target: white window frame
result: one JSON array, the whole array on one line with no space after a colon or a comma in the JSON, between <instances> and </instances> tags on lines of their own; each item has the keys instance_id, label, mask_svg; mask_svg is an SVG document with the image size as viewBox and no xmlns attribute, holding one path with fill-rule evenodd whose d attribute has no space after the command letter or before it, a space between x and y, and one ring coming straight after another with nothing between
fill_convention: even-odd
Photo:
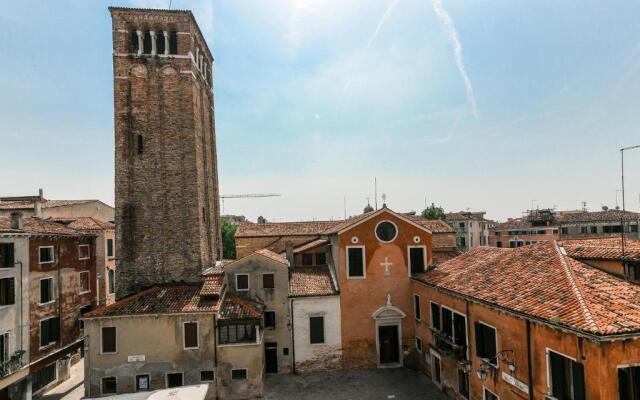
<instances>
[{"instance_id":1,"label":"white window frame","mask_svg":"<svg viewBox=\"0 0 640 400\"><path fill-rule=\"evenodd\" d=\"M494 326L482 321L483 320L478 320L477 322L490 328L494 329L495 333L495 343L496 353L497 355L500 351L498 345L498 329ZM479 357L482 360L488 364L496 368L500 367L499 366L499 361L496 357L496 364L493 364L487 359Z\"/></svg>"},{"instance_id":2,"label":"white window frame","mask_svg":"<svg viewBox=\"0 0 640 400\"><path fill-rule=\"evenodd\" d=\"M199 322L197 321L184 321L183 324L183 349L186 350L194 350L199 349L199 344L200 340L199 335ZM196 325L196 332L197 346L193 347L187 347L186 344L186 324L191 324L193 323L197 324Z\"/></svg>"},{"instance_id":3,"label":"white window frame","mask_svg":"<svg viewBox=\"0 0 640 400\"><path fill-rule=\"evenodd\" d=\"M44 318L39 321L39 331L38 342L39 350L42 350L47 348L58 342L60 339L59 337L58 340L51 342L43 346L41 345L42 331L42 322L59 317L58 315L48 317Z\"/></svg>"},{"instance_id":4,"label":"white window frame","mask_svg":"<svg viewBox=\"0 0 640 400\"><path fill-rule=\"evenodd\" d=\"M105 377L101 377L100 384L100 390L101 396L110 395L117 395L118 391L118 380L117 376L103 376ZM103 380L108 378L114 378L116 382L116 392L114 393L104 393L103 390Z\"/></svg>"},{"instance_id":5,"label":"white window frame","mask_svg":"<svg viewBox=\"0 0 640 400\"><path fill-rule=\"evenodd\" d=\"M546 347L545 350L546 367L547 387L547 396L554 399L556 398L552 396L553 390L552 377L550 359L550 353L552 352L556 354L566 358L574 362L578 362L576 358L572 357L560 352L550 348Z\"/></svg>"},{"instance_id":6,"label":"white window frame","mask_svg":"<svg viewBox=\"0 0 640 400\"><path fill-rule=\"evenodd\" d=\"M415 321L420 322L422 321L422 315L421 298L419 294L415 293L414 292L412 297L413 303L413 309L414 317ZM420 308L420 318L418 318L417 314L416 299L417 297L418 305Z\"/></svg>"},{"instance_id":7,"label":"white window frame","mask_svg":"<svg viewBox=\"0 0 640 400\"><path fill-rule=\"evenodd\" d=\"M442 389L443 379L442 357L441 356L438 352L431 348L430 349L429 355L430 359L429 360L431 377L431 381L434 385L440 389ZM436 358L439 360L440 368L440 381L439 383L435 381L434 366L435 368L432 358Z\"/></svg>"},{"instance_id":8,"label":"white window frame","mask_svg":"<svg viewBox=\"0 0 640 400\"><path fill-rule=\"evenodd\" d=\"M499 400L500 398L497 394L490 390L485 386L483 384L483 400L486 400L486 393L487 391L493 395Z\"/></svg>"},{"instance_id":9,"label":"white window frame","mask_svg":"<svg viewBox=\"0 0 640 400\"><path fill-rule=\"evenodd\" d=\"M452 308L445 305L440 305L441 310L440 314L440 318L441 332L443 327L442 316L442 308L446 308L448 310L452 312L452 328L451 326L452 331L453 341L455 342L456 337L454 319L455 321L454 315L457 314L463 317L465 321L465 329L466 343L465 345L467 349L467 360L469 360L469 340L470 340L468 332L468 319L466 315ZM496 342L497 340L497 329L496 331ZM496 345L497 347L497 342Z\"/></svg>"},{"instance_id":10,"label":"white window frame","mask_svg":"<svg viewBox=\"0 0 640 400\"><path fill-rule=\"evenodd\" d=\"M40 292L38 293L39 299L38 304L39 306L43 306L51 304L56 302L55 290L54 279L53 277L43 277L45 278L40 278L40 284L38 288ZM46 302L41 302L42 285L42 281L44 281L45 280L50 280L51 282L51 287L50 291L51 295L51 300L50 300Z\"/></svg>"},{"instance_id":11,"label":"white window frame","mask_svg":"<svg viewBox=\"0 0 640 400\"><path fill-rule=\"evenodd\" d=\"M366 247L363 245L357 245L353 246L345 246L345 255L346 263L345 261L346 269L346 275L347 279L366 279L366 269L367 265L366 260ZM349 271L349 249L359 249L362 251L363 269L363 276L350 276Z\"/></svg>"},{"instance_id":12,"label":"white window frame","mask_svg":"<svg viewBox=\"0 0 640 400\"><path fill-rule=\"evenodd\" d=\"M248 368L232 368L230 372L232 382L234 380L240 381L240 380L244 381L249 379L248 372ZM233 371L237 371L235 370L245 370L245 378L243 379L234 379L233 376Z\"/></svg>"},{"instance_id":13,"label":"white window frame","mask_svg":"<svg viewBox=\"0 0 640 400\"><path fill-rule=\"evenodd\" d=\"M91 291L90 282L91 284L90 274L91 276L90 271L80 271L79 274L80 287L80 291L79 294L82 295L88 293L92 292ZM86 291L85 289L83 292L81 285L82 283L82 274L88 274L89 276L89 278L87 280L89 286Z\"/></svg>"},{"instance_id":14,"label":"white window frame","mask_svg":"<svg viewBox=\"0 0 640 400\"><path fill-rule=\"evenodd\" d=\"M115 326L110 325L106 326L101 326L100 329L100 354L103 355L113 354L117 354L118 346L118 328ZM104 328L114 328L115 330L115 351L113 352L104 352L103 349L103 332Z\"/></svg>"},{"instance_id":15,"label":"white window frame","mask_svg":"<svg viewBox=\"0 0 640 400\"><path fill-rule=\"evenodd\" d=\"M5 341L4 347L6 353L6 357L5 361L8 361L10 358L12 353L14 353L10 350L11 340L10 335L11 337L10 331L5 331L2 333L0 333L0 341L4 341ZM0 355L0 356L4 356L5 355ZM6 342L5 340L5 336L6 338Z\"/></svg>"},{"instance_id":16,"label":"white window frame","mask_svg":"<svg viewBox=\"0 0 640 400\"><path fill-rule=\"evenodd\" d=\"M78 260L87 260L91 258L90 247L90 245L88 244L82 244L78 245ZM85 248L86 246L87 250L87 254L89 254L85 257L82 257L82 253L81 248Z\"/></svg>"},{"instance_id":17,"label":"white window frame","mask_svg":"<svg viewBox=\"0 0 640 400\"><path fill-rule=\"evenodd\" d=\"M421 338L417 336L416 337L416 346L415 346L418 353L423 353L423 342ZM420 343L420 346L418 346L418 343Z\"/></svg>"},{"instance_id":18,"label":"white window frame","mask_svg":"<svg viewBox=\"0 0 640 400\"><path fill-rule=\"evenodd\" d=\"M246 292L250 291L251 286L250 283L250 274L248 273L235 273L235 288L237 292ZM241 276L247 276L247 288L245 289L239 289L238 284L238 277Z\"/></svg>"},{"instance_id":19,"label":"white window frame","mask_svg":"<svg viewBox=\"0 0 640 400\"><path fill-rule=\"evenodd\" d=\"M399 234L399 231L397 226L393 221L387 219L380 221L375 225L374 232L375 239L382 243L386 244L391 243L396 240ZM377 233L377 229L380 224L385 223L383 222L388 222L392 224L394 226L395 230L395 235L391 240L385 241L381 240L378 236Z\"/></svg>"},{"instance_id":20,"label":"white window frame","mask_svg":"<svg viewBox=\"0 0 640 400\"><path fill-rule=\"evenodd\" d=\"M82 322L82 328L79 329L82 331L84 331L84 320L81 313L82 308L89 306L91 306L91 303L88 303L83 305L78 308L78 319L79 325L80 327L80 322Z\"/></svg>"},{"instance_id":21,"label":"white window frame","mask_svg":"<svg viewBox=\"0 0 640 400\"><path fill-rule=\"evenodd\" d=\"M151 374L149 373L144 373L140 374L136 374L134 378L134 385L135 393L151 391ZM140 376L147 376L148 378L148 389L146 390L138 390L138 377L142 377Z\"/></svg>"},{"instance_id":22,"label":"white window frame","mask_svg":"<svg viewBox=\"0 0 640 400\"><path fill-rule=\"evenodd\" d=\"M165 388L168 389L168 375L171 374L180 374L182 377L182 385L178 387L182 387L185 386L184 376L184 372L176 371L172 371L174 372L169 372L165 373Z\"/></svg>"},{"instance_id":23,"label":"white window frame","mask_svg":"<svg viewBox=\"0 0 640 400\"><path fill-rule=\"evenodd\" d=\"M265 290L275 290L276 282L276 276L275 272L265 272L261 274L262 280L262 289ZM273 275L273 279L274 287L272 288L265 288L264 285L264 276L266 275Z\"/></svg>"},{"instance_id":24,"label":"white window frame","mask_svg":"<svg viewBox=\"0 0 640 400\"><path fill-rule=\"evenodd\" d=\"M50 264L55 263L55 254L54 247L53 245L50 245L46 246L39 246L38 249L38 263L41 264ZM47 248L51 249L51 261L42 261L41 258L41 249L44 249L42 248Z\"/></svg>"},{"instance_id":25,"label":"white window frame","mask_svg":"<svg viewBox=\"0 0 640 400\"><path fill-rule=\"evenodd\" d=\"M424 264L424 268L427 268L427 262L428 258L427 253L428 250L426 245L410 245L408 246L407 247L407 266L408 264L407 272L409 277L411 277L411 249L414 248L422 248L423 250ZM426 270L421 271L425 273Z\"/></svg>"}]
</instances>

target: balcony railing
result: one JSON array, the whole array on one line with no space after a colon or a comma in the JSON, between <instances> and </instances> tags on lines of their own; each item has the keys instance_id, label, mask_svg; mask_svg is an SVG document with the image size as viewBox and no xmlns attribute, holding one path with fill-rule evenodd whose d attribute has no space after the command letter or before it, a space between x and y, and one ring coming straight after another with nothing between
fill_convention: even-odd
<instances>
[{"instance_id":1,"label":"balcony railing","mask_svg":"<svg viewBox=\"0 0 640 400\"><path fill-rule=\"evenodd\" d=\"M20 350L14 353L8 360L0 364L0 378L3 378L21 369L25 364L22 359L26 351Z\"/></svg>"},{"instance_id":2,"label":"balcony railing","mask_svg":"<svg viewBox=\"0 0 640 400\"><path fill-rule=\"evenodd\" d=\"M457 344L450 338L445 335L441 332L432 328L431 331L435 340L435 347L441 351L444 354L451 357L459 362L465 362L467 359L467 346L462 346Z\"/></svg>"}]
</instances>

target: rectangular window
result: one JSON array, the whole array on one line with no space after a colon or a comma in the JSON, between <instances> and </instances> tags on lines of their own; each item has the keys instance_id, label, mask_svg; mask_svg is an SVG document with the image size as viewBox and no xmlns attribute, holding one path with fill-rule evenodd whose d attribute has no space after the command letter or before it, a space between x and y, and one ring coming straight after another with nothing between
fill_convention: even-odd
<instances>
[{"instance_id":1,"label":"rectangular window","mask_svg":"<svg viewBox=\"0 0 640 400\"><path fill-rule=\"evenodd\" d=\"M323 252L319 252L321 253L315 253L316 265L326 265L326 254Z\"/></svg>"},{"instance_id":2,"label":"rectangular window","mask_svg":"<svg viewBox=\"0 0 640 400\"><path fill-rule=\"evenodd\" d=\"M302 265L305 266L309 266L313 265L313 254L311 253L303 253L302 256Z\"/></svg>"},{"instance_id":3,"label":"rectangular window","mask_svg":"<svg viewBox=\"0 0 640 400\"><path fill-rule=\"evenodd\" d=\"M91 304L89 304L81 307L80 306L79 313L79 317L78 321L79 327L80 330L84 330L84 324L83 315L88 312L92 310L92 308L93 308Z\"/></svg>"},{"instance_id":4,"label":"rectangular window","mask_svg":"<svg viewBox=\"0 0 640 400\"><path fill-rule=\"evenodd\" d=\"M431 313L431 328L436 329L434 330L440 331L441 329L440 316L440 306L437 304L432 302L430 303Z\"/></svg>"},{"instance_id":5,"label":"rectangular window","mask_svg":"<svg viewBox=\"0 0 640 400\"><path fill-rule=\"evenodd\" d=\"M232 369L231 374L232 380L246 380L247 378L247 369Z\"/></svg>"},{"instance_id":6,"label":"rectangular window","mask_svg":"<svg viewBox=\"0 0 640 400\"><path fill-rule=\"evenodd\" d=\"M231 325L223 325L218 328L219 344L249 343L256 343L256 326L249 324L233 324Z\"/></svg>"},{"instance_id":7,"label":"rectangular window","mask_svg":"<svg viewBox=\"0 0 640 400\"><path fill-rule=\"evenodd\" d=\"M101 327L101 353L104 354L116 353L117 349L117 336L116 327Z\"/></svg>"},{"instance_id":8,"label":"rectangular window","mask_svg":"<svg viewBox=\"0 0 640 400\"><path fill-rule=\"evenodd\" d=\"M562 228L561 229L561 234L564 235L568 234L568 228L564 227Z\"/></svg>"},{"instance_id":9,"label":"rectangular window","mask_svg":"<svg viewBox=\"0 0 640 400\"><path fill-rule=\"evenodd\" d=\"M276 316L274 311L265 311L264 314L264 327L267 328L275 329L276 321Z\"/></svg>"},{"instance_id":10,"label":"rectangular window","mask_svg":"<svg viewBox=\"0 0 640 400\"><path fill-rule=\"evenodd\" d=\"M183 374L181 373L168 373L166 376L166 386L167 388L171 388L183 386Z\"/></svg>"},{"instance_id":11,"label":"rectangular window","mask_svg":"<svg viewBox=\"0 0 640 400\"><path fill-rule=\"evenodd\" d=\"M640 280L640 262L631 262L627 264L629 279L633 281L637 281Z\"/></svg>"},{"instance_id":12,"label":"rectangular window","mask_svg":"<svg viewBox=\"0 0 640 400\"><path fill-rule=\"evenodd\" d=\"M78 246L78 252L79 260L86 260L90 258L90 245L86 244L84 244Z\"/></svg>"},{"instance_id":13,"label":"rectangular window","mask_svg":"<svg viewBox=\"0 0 640 400\"><path fill-rule=\"evenodd\" d=\"M1 335L0 336L0 364L9 361L10 356L10 352L9 333L5 333Z\"/></svg>"},{"instance_id":14,"label":"rectangular window","mask_svg":"<svg viewBox=\"0 0 640 400\"><path fill-rule=\"evenodd\" d=\"M442 333L447 337L453 339L453 313L450 309L442 307L441 311L442 317Z\"/></svg>"},{"instance_id":15,"label":"rectangular window","mask_svg":"<svg viewBox=\"0 0 640 400\"><path fill-rule=\"evenodd\" d=\"M198 334L198 322L185 322L183 325L184 349L195 349L199 347Z\"/></svg>"},{"instance_id":16,"label":"rectangular window","mask_svg":"<svg viewBox=\"0 0 640 400\"><path fill-rule=\"evenodd\" d=\"M639 365L634 367L620 368L618 370L618 377L619 399L622 400L640 400L640 369Z\"/></svg>"},{"instance_id":17,"label":"rectangular window","mask_svg":"<svg viewBox=\"0 0 640 400\"><path fill-rule=\"evenodd\" d=\"M417 274L425 272L426 258L426 254L425 249L427 248L423 247L409 247L409 268L411 274Z\"/></svg>"},{"instance_id":18,"label":"rectangular window","mask_svg":"<svg viewBox=\"0 0 640 400\"><path fill-rule=\"evenodd\" d=\"M115 292L115 272L113 269L109 269L108 272L108 288L109 294L114 294Z\"/></svg>"},{"instance_id":19,"label":"rectangular window","mask_svg":"<svg viewBox=\"0 0 640 400\"><path fill-rule=\"evenodd\" d=\"M33 373L32 374L32 393L36 393L57 379L57 372L56 367L57 363L55 362Z\"/></svg>"},{"instance_id":20,"label":"rectangular window","mask_svg":"<svg viewBox=\"0 0 640 400\"><path fill-rule=\"evenodd\" d=\"M53 263L54 261L54 247L52 246L43 246L39 247L39 264L44 264Z\"/></svg>"},{"instance_id":21,"label":"rectangular window","mask_svg":"<svg viewBox=\"0 0 640 400\"><path fill-rule=\"evenodd\" d=\"M499 400L499 397L492 392L485 388L484 389L484 400Z\"/></svg>"},{"instance_id":22,"label":"rectangular window","mask_svg":"<svg viewBox=\"0 0 640 400\"><path fill-rule=\"evenodd\" d=\"M414 316L417 321L420 321L421 319L420 297L420 296L416 294L413 295L414 305Z\"/></svg>"},{"instance_id":23,"label":"rectangular window","mask_svg":"<svg viewBox=\"0 0 640 400\"><path fill-rule=\"evenodd\" d=\"M214 380L214 371L212 370L208 370L206 371L201 371L201 382L213 382Z\"/></svg>"},{"instance_id":24,"label":"rectangular window","mask_svg":"<svg viewBox=\"0 0 640 400\"><path fill-rule=\"evenodd\" d=\"M481 322L475 322L476 355L481 358L487 360L491 365L497 366L497 361L496 357L497 351L497 334L496 329Z\"/></svg>"},{"instance_id":25,"label":"rectangular window","mask_svg":"<svg viewBox=\"0 0 640 400\"><path fill-rule=\"evenodd\" d=\"M496 246L500 248L503 247L502 244L501 240L500 242L499 240L496 244Z\"/></svg>"},{"instance_id":26,"label":"rectangular window","mask_svg":"<svg viewBox=\"0 0 640 400\"><path fill-rule=\"evenodd\" d=\"M59 328L60 330L59 321L59 317L53 317L40 321L40 347L45 347L58 341L59 339Z\"/></svg>"},{"instance_id":27,"label":"rectangular window","mask_svg":"<svg viewBox=\"0 0 640 400\"><path fill-rule=\"evenodd\" d=\"M40 304L47 304L55 301L54 296L53 277L45 278L40 279Z\"/></svg>"},{"instance_id":28,"label":"rectangular window","mask_svg":"<svg viewBox=\"0 0 640 400\"><path fill-rule=\"evenodd\" d=\"M82 294L90 292L90 272L88 271L83 271L79 273L80 281L80 294Z\"/></svg>"},{"instance_id":29,"label":"rectangular window","mask_svg":"<svg viewBox=\"0 0 640 400\"><path fill-rule=\"evenodd\" d=\"M102 394L117 394L117 381L116 377L103 377L102 380Z\"/></svg>"},{"instance_id":30,"label":"rectangular window","mask_svg":"<svg viewBox=\"0 0 640 400\"><path fill-rule=\"evenodd\" d=\"M0 279L0 306L9 305L15 304L15 278L11 277L12 278L4 278Z\"/></svg>"},{"instance_id":31,"label":"rectangular window","mask_svg":"<svg viewBox=\"0 0 640 400\"><path fill-rule=\"evenodd\" d=\"M0 268L10 268L14 267L15 262L14 257L14 243L0 243Z\"/></svg>"},{"instance_id":32,"label":"rectangular window","mask_svg":"<svg viewBox=\"0 0 640 400\"><path fill-rule=\"evenodd\" d=\"M550 370L551 383L550 390L552 396L558 399L567 400L585 400L585 386L583 365L571 359L549 350L548 353L548 367Z\"/></svg>"},{"instance_id":33,"label":"rectangular window","mask_svg":"<svg viewBox=\"0 0 640 400\"><path fill-rule=\"evenodd\" d=\"M365 263L364 259L365 255L364 251L365 251L364 247L347 247L347 277L352 278L365 277Z\"/></svg>"},{"instance_id":34,"label":"rectangular window","mask_svg":"<svg viewBox=\"0 0 640 400\"><path fill-rule=\"evenodd\" d=\"M595 234L597 234L598 230L597 231L597 226L591 226L590 229L590 233Z\"/></svg>"},{"instance_id":35,"label":"rectangular window","mask_svg":"<svg viewBox=\"0 0 640 400\"><path fill-rule=\"evenodd\" d=\"M249 274L244 274L237 273L239 274L235 274L236 282L236 290L239 291L248 291L249 289Z\"/></svg>"},{"instance_id":36,"label":"rectangular window","mask_svg":"<svg viewBox=\"0 0 640 400\"><path fill-rule=\"evenodd\" d=\"M114 239L110 238L106 240L107 253L107 257L110 258L114 258Z\"/></svg>"},{"instance_id":37,"label":"rectangular window","mask_svg":"<svg viewBox=\"0 0 640 400\"><path fill-rule=\"evenodd\" d=\"M318 317L309 317L310 329L310 344L323 344L325 340L324 335L324 319L323 315Z\"/></svg>"},{"instance_id":38,"label":"rectangular window","mask_svg":"<svg viewBox=\"0 0 640 400\"><path fill-rule=\"evenodd\" d=\"M416 337L416 350L421 353L422 353L423 349L422 344L422 339L418 337Z\"/></svg>"},{"instance_id":39,"label":"rectangular window","mask_svg":"<svg viewBox=\"0 0 640 400\"><path fill-rule=\"evenodd\" d=\"M150 389L150 377L147 373L143 375L136 375L136 392L149 391Z\"/></svg>"},{"instance_id":40,"label":"rectangular window","mask_svg":"<svg viewBox=\"0 0 640 400\"><path fill-rule=\"evenodd\" d=\"M584 226L582 226L581 229L581 234L587 234L588 232L588 227Z\"/></svg>"},{"instance_id":41,"label":"rectangular window","mask_svg":"<svg viewBox=\"0 0 640 400\"><path fill-rule=\"evenodd\" d=\"M468 372L459 369L458 372L458 392L463 398L468 399L469 397L469 376Z\"/></svg>"},{"instance_id":42,"label":"rectangular window","mask_svg":"<svg viewBox=\"0 0 640 400\"><path fill-rule=\"evenodd\" d=\"M274 289L275 287L275 283L274 274L272 273L266 273L262 275L263 279L263 288L266 289Z\"/></svg>"}]
</instances>

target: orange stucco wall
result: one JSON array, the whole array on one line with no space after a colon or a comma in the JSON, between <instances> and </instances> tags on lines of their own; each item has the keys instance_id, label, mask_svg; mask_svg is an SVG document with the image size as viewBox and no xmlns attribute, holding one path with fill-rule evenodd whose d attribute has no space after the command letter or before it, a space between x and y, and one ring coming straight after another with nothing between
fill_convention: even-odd
<instances>
[{"instance_id":1,"label":"orange stucco wall","mask_svg":"<svg viewBox=\"0 0 640 400\"><path fill-rule=\"evenodd\" d=\"M338 266L337 271L340 289L343 359L346 368L375 367L378 362L376 343L376 327L372 314L386 303L388 293L393 305L401 309L407 316L402 320L401 331L402 344L405 349L414 344L415 327L411 294L412 286L408 273L408 246L423 245L427 248L427 263L431 263L431 234L389 213L384 212L356 226L338 236ZM365 246L366 279L348 279L346 268L346 246ZM398 235L392 243L382 243L376 237L374 231L376 224L383 220L389 220L397 225ZM385 277L383 263L386 257L393 264L390 268L390 274ZM358 238L358 244L351 243L354 237ZM419 243L414 243L414 237L420 237Z\"/></svg>"}]
</instances>

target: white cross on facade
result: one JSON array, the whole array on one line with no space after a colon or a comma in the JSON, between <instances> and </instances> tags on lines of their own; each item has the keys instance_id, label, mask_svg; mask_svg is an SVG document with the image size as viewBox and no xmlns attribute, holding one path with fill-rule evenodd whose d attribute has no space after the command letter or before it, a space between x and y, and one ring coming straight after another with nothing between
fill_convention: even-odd
<instances>
[{"instance_id":1,"label":"white cross on facade","mask_svg":"<svg viewBox=\"0 0 640 400\"><path fill-rule=\"evenodd\" d=\"M388 256L387 258L386 256L384 262L382 262L379 264L385 268L384 274L385 276L389 276L390 274L389 267L390 267L394 264L388 260Z\"/></svg>"}]
</instances>

